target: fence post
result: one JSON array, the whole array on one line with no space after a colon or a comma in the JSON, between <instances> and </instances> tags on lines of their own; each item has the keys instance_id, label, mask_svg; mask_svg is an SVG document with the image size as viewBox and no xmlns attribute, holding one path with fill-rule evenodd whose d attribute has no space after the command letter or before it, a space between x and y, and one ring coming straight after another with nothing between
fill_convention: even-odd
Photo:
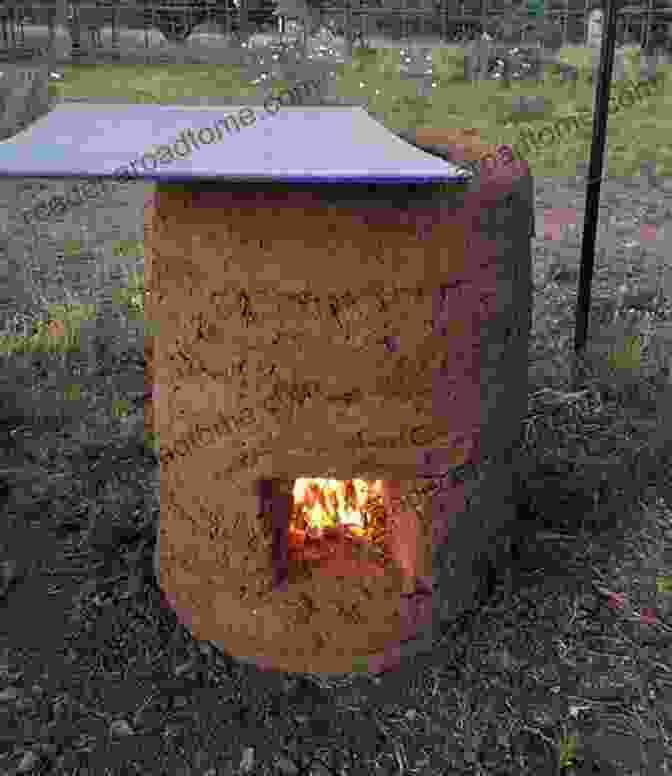
<instances>
[{"instance_id":1,"label":"fence post","mask_svg":"<svg viewBox=\"0 0 672 776\"><path fill-rule=\"evenodd\" d=\"M603 174L603 162L607 125L610 88L614 57L616 22L616 0L607 0L605 12L603 16L603 30L600 53L600 64L596 86L594 109L591 151L587 187L578 294L575 321L575 355L579 356L584 352L587 337L590 308L595 249L595 242L599 212L599 204L601 185Z\"/></svg>"}]
</instances>

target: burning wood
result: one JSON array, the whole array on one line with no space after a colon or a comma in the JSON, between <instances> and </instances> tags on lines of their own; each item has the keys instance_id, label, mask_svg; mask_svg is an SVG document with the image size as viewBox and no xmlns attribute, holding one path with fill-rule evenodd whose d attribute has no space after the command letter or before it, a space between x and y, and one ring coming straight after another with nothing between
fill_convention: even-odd
<instances>
[{"instance_id":1,"label":"burning wood","mask_svg":"<svg viewBox=\"0 0 672 776\"><path fill-rule=\"evenodd\" d=\"M372 508L381 500L382 481L368 481L360 479L342 480L319 478L300 478L295 481L294 492L294 507L290 525L289 542L292 547L302 547L305 543L352 538L365 539L371 542L374 526L371 517Z\"/></svg>"}]
</instances>

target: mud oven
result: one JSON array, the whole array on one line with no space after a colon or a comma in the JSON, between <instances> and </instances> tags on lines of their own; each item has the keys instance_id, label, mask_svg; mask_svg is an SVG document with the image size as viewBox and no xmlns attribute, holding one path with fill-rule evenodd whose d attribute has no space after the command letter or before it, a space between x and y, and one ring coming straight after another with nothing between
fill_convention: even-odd
<instances>
[{"instance_id":1,"label":"mud oven","mask_svg":"<svg viewBox=\"0 0 672 776\"><path fill-rule=\"evenodd\" d=\"M146 416L148 429L156 433L161 464L161 513L155 572L168 600L195 637L211 642L235 657L280 670L337 673L361 670L376 672L397 664L403 655L430 648L435 627L475 603L488 562L496 562L514 509L515 455L527 399L527 364L531 301L532 181L526 163L478 164L478 160L495 151L472 132L417 131L413 143L451 160L476 162L472 181L448 186L213 184L155 185L145 208L146 313L156 324L154 339L147 338L147 378L157 389Z\"/></svg>"}]
</instances>

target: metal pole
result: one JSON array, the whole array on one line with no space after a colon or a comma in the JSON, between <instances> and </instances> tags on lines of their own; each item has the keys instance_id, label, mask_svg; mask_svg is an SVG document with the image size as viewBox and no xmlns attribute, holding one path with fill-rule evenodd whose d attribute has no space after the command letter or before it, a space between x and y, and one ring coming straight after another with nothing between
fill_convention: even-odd
<instances>
[{"instance_id":1,"label":"metal pole","mask_svg":"<svg viewBox=\"0 0 672 776\"><path fill-rule=\"evenodd\" d=\"M586 343L591 296L591 288L594 265L596 231L599 212L599 204L608 113L608 109L614 54L616 22L616 0L606 0L606 18L603 23L603 34L601 46L599 75L595 97L591 153L586 194L586 204L576 316L575 335L575 351L577 355L583 352Z\"/></svg>"},{"instance_id":2,"label":"metal pole","mask_svg":"<svg viewBox=\"0 0 672 776\"><path fill-rule=\"evenodd\" d=\"M652 13L653 9L653 0L649 0L649 4L648 8L646 28L646 41L648 42L651 36Z\"/></svg>"},{"instance_id":3,"label":"metal pole","mask_svg":"<svg viewBox=\"0 0 672 776\"><path fill-rule=\"evenodd\" d=\"M145 47L146 51L145 52L145 56L147 55L147 51L149 47L149 28L145 19L144 28L144 35ZM152 27L154 27L156 21L155 14L155 7L152 3L151 10L152 15L151 20Z\"/></svg>"},{"instance_id":4,"label":"metal pole","mask_svg":"<svg viewBox=\"0 0 672 776\"><path fill-rule=\"evenodd\" d=\"M249 0L240 0L241 18L241 29L243 33L245 42L249 40L253 33L252 22L250 11L252 6ZM305 31L305 19L304 21L304 33Z\"/></svg>"},{"instance_id":5,"label":"metal pole","mask_svg":"<svg viewBox=\"0 0 672 776\"><path fill-rule=\"evenodd\" d=\"M113 6L112 27L112 45L113 49L118 49L120 42L119 37L120 29L119 31L120 10L119 5L115 2Z\"/></svg>"},{"instance_id":6,"label":"metal pole","mask_svg":"<svg viewBox=\"0 0 672 776\"><path fill-rule=\"evenodd\" d=\"M565 0L565 14L563 18L563 34L562 43L564 49L567 45L567 33L569 22L569 0Z\"/></svg>"},{"instance_id":7,"label":"metal pole","mask_svg":"<svg viewBox=\"0 0 672 776\"><path fill-rule=\"evenodd\" d=\"M72 4L73 16L72 25L70 29L71 33L71 55L72 59L82 56L81 39L81 25L80 4L81 0L73 0Z\"/></svg>"},{"instance_id":8,"label":"metal pole","mask_svg":"<svg viewBox=\"0 0 672 776\"><path fill-rule=\"evenodd\" d=\"M49 63L51 69L56 69L56 63L65 55L65 43L62 48L57 40L57 31L63 35L67 33L68 25L68 17L67 0L57 0L54 4L50 6L49 11L52 27L50 31L50 43L48 55Z\"/></svg>"},{"instance_id":9,"label":"metal pole","mask_svg":"<svg viewBox=\"0 0 672 776\"><path fill-rule=\"evenodd\" d=\"M353 31L353 20L352 15L351 0L346 0L345 19L346 25L346 50L348 59L351 59L353 55L353 40L354 36Z\"/></svg>"}]
</instances>

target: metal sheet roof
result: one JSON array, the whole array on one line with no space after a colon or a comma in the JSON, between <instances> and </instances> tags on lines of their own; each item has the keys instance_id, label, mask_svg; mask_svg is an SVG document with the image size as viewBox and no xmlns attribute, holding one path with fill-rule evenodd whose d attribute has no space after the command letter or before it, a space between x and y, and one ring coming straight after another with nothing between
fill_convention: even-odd
<instances>
[{"instance_id":1,"label":"metal sheet roof","mask_svg":"<svg viewBox=\"0 0 672 776\"><path fill-rule=\"evenodd\" d=\"M0 176L25 177L119 177L126 169L140 179L169 182L212 179L314 183L322 182L411 183L470 180L471 171L431 155L405 142L376 121L361 107L278 107L274 114L259 106L172 106L149 104L109 105L105 104L61 104L22 132L0 144Z\"/></svg>"}]
</instances>

